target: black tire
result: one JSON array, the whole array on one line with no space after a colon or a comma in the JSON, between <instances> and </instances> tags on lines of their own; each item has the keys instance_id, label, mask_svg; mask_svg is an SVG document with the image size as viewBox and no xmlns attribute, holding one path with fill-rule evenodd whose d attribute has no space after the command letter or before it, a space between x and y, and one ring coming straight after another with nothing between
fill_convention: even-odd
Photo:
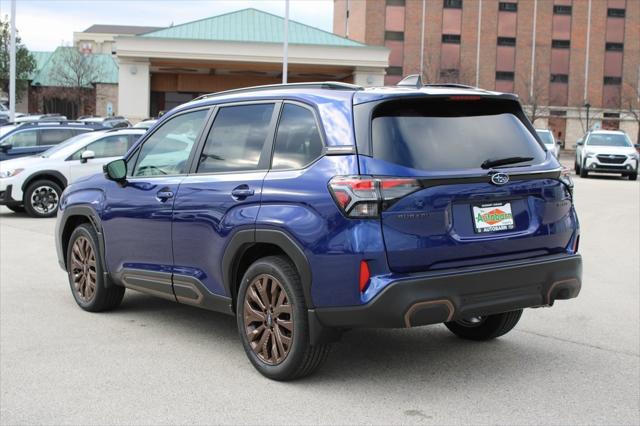
<instances>
[{"instance_id":1,"label":"black tire","mask_svg":"<svg viewBox=\"0 0 640 426\"><path fill-rule=\"evenodd\" d=\"M258 260L249 267L244 275L238 291L236 307L236 315L239 334L246 354L253 366L263 375L268 378L281 381L293 380L309 375L319 368L327 358L330 350L330 345L311 346L307 310L298 272L290 260L283 256L270 256ZM262 324L262 330L273 330L260 347L256 342L256 348L266 348L264 352L269 352L269 343L276 344L275 334L283 329L280 324L282 314L277 314L270 303L266 304L274 313L268 316L269 321L253 321L246 324L245 303L250 289L262 288L264 284L265 296L277 298L273 294L269 296L267 290L273 291L273 285L279 285L279 292L284 290L290 309L291 315L285 314L285 320L289 320L292 325L292 331L283 331L290 336L290 343L286 353L279 362L269 363L261 357L265 354L255 352L248 336L248 330L258 331ZM249 304L260 309L253 299L249 299ZM253 342L263 339L253 338ZM260 281L262 276L265 281Z\"/></svg>"},{"instance_id":2,"label":"black tire","mask_svg":"<svg viewBox=\"0 0 640 426\"><path fill-rule=\"evenodd\" d=\"M637 180L638 174L639 173L634 173L629 175L629 180L633 181Z\"/></svg>"},{"instance_id":3,"label":"black tire","mask_svg":"<svg viewBox=\"0 0 640 426\"><path fill-rule=\"evenodd\" d=\"M12 211L16 213L23 213L25 212L25 208L22 206L9 206L8 204L7 208Z\"/></svg>"},{"instance_id":4,"label":"black tire","mask_svg":"<svg viewBox=\"0 0 640 426\"><path fill-rule=\"evenodd\" d=\"M60 198L63 191L59 184L50 180L37 180L29 185L24 193L23 204L28 215L37 218L44 218L53 217L57 214ZM43 201L48 199L48 202ZM44 200L42 201L35 201L37 200Z\"/></svg>"},{"instance_id":5,"label":"black tire","mask_svg":"<svg viewBox=\"0 0 640 426\"><path fill-rule=\"evenodd\" d=\"M574 162L574 171L577 173L575 174L580 174L580 165L579 167L578 163L576 159Z\"/></svg>"},{"instance_id":6,"label":"black tire","mask_svg":"<svg viewBox=\"0 0 640 426\"><path fill-rule=\"evenodd\" d=\"M580 170L579 174L581 178L588 178L588 172L583 165L580 169Z\"/></svg>"},{"instance_id":7,"label":"black tire","mask_svg":"<svg viewBox=\"0 0 640 426\"><path fill-rule=\"evenodd\" d=\"M509 312L491 315L482 318L482 321L477 324L473 324L463 321L455 321L445 323L446 327L457 336L464 339L479 341L483 341L493 339L501 336L513 329L518 322L522 314L523 310L518 310Z\"/></svg>"},{"instance_id":8,"label":"black tire","mask_svg":"<svg viewBox=\"0 0 640 426\"><path fill-rule=\"evenodd\" d=\"M87 224L82 224L73 231L69 240L67 251L67 266L70 288L73 296L79 306L86 311L97 312L114 309L121 304L126 288L113 284L106 288L102 265L100 258L98 239L95 231L91 225ZM94 262L86 261L85 274L89 273L94 274L95 284L95 288L90 297L84 298L75 283L75 278L84 272L79 269L74 267L75 263L73 257L74 245L79 239L84 239L90 247L94 254Z\"/></svg>"}]
</instances>

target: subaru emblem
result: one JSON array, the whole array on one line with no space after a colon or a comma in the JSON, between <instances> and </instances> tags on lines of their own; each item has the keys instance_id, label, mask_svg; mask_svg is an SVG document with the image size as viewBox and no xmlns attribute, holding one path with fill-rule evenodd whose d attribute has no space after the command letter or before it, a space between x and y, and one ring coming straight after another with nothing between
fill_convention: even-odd
<instances>
[{"instance_id":1,"label":"subaru emblem","mask_svg":"<svg viewBox=\"0 0 640 426\"><path fill-rule=\"evenodd\" d=\"M507 174L498 172L491 175L491 182L496 185L503 185L509 182L509 177Z\"/></svg>"}]
</instances>

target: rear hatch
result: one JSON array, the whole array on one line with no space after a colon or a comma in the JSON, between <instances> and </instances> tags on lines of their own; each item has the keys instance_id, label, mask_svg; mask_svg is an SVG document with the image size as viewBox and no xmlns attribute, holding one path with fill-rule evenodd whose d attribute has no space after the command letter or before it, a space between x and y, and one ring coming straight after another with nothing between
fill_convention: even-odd
<instances>
[{"instance_id":1,"label":"rear hatch","mask_svg":"<svg viewBox=\"0 0 640 426\"><path fill-rule=\"evenodd\" d=\"M444 96L436 98L427 97L379 102L369 108L370 131L367 147L358 139L360 173L379 180L378 186L383 199L380 211L381 224L390 269L397 272L413 272L482 264L539 256L566 251L576 226L568 187L560 179L560 166L552 155L544 150L533 129L524 116L518 102L513 99L487 98L479 96ZM407 178L400 186L384 183L391 178ZM367 114L355 114L360 120Z\"/></svg>"}]
</instances>

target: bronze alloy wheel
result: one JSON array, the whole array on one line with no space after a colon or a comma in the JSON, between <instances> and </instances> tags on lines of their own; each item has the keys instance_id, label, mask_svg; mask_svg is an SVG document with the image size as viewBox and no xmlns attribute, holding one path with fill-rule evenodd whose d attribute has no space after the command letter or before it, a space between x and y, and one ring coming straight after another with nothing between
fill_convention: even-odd
<instances>
[{"instance_id":1,"label":"bronze alloy wheel","mask_svg":"<svg viewBox=\"0 0 640 426\"><path fill-rule=\"evenodd\" d=\"M74 241L71 253L71 274L74 286L74 290L78 298L84 302L90 302L95 295L97 274L96 265L96 257L95 252L88 238L81 236Z\"/></svg>"},{"instance_id":2,"label":"bronze alloy wheel","mask_svg":"<svg viewBox=\"0 0 640 426\"><path fill-rule=\"evenodd\" d=\"M279 281L271 275L261 274L255 278L248 286L244 303L244 327L247 339L253 352L264 362L271 365L279 364L286 358L292 346L293 329L294 325L293 321L292 308L285 290Z\"/></svg>"}]
</instances>

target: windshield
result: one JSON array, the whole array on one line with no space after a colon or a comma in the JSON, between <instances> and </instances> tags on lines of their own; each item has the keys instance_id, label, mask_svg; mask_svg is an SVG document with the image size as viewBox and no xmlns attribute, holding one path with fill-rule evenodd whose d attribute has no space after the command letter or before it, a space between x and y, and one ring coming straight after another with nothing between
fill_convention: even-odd
<instances>
[{"instance_id":1,"label":"windshield","mask_svg":"<svg viewBox=\"0 0 640 426\"><path fill-rule=\"evenodd\" d=\"M449 102L446 106L441 102L407 102L399 103L391 102L375 112L372 124L372 137L374 157L403 166L421 170L477 169L488 160L493 160L518 157L527 159L516 164L503 165L507 167L515 167L544 161L545 153L539 143L519 119L512 113L502 111L511 108L507 105L492 105L488 102Z\"/></svg>"},{"instance_id":2,"label":"windshield","mask_svg":"<svg viewBox=\"0 0 640 426\"><path fill-rule=\"evenodd\" d=\"M632 145L627 136L622 134L591 134L588 139L586 144L589 146L595 146L618 147L631 147Z\"/></svg>"},{"instance_id":3,"label":"windshield","mask_svg":"<svg viewBox=\"0 0 640 426\"><path fill-rule=\"evenodd\" d=\"M545 145L553 145L554 143L553 137L551 132L547 131L537 131L537 133L542 141Z\"/></svg>"},{"instance_id":4,"label":"windshield","mask_svg":"<svg viewBox=\"0 0 640 426\"><path fill-rule=\"evenodd\" d=\"M86 132L70 138L67 140L41 153L42 158L47 158L52 156L52 155L64 150L70 146L76 145L80 142L91 138L96 136L99 132Z\"/></svg>"}]
</instances>

